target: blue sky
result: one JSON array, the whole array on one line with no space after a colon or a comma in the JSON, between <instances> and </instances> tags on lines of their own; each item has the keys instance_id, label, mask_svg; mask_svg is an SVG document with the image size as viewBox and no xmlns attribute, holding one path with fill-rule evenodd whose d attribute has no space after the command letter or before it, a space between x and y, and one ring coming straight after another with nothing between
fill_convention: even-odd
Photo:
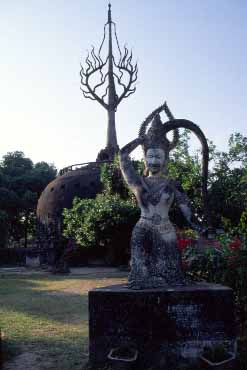
<instances>
[{"instance_id":1,"label":"blue sky","mask_svg":"<svg viewBox=\"0 0 247 370\"><path fill-rule=\"evenodd\" d=\"M247 75L246 71L247 61L246 41L247 37L247 2L243 0L162 0L148 1L112 0L112 16L117 25L118 36L121 47L126 42L133 51L134 58L138 59L139 75L136 93L124 101L120 105L116 115L118 142L122 146L137 135L140 124L148 114L166 99L175 117L190 119L199 125L207 137L215 143L219 149L225 149L230 134L237 131L247 135ZM43 160L54 164L59 168L75 163L94 161L100 149L105 146L107 121L106 111L97 103L84 99L80 90L79 63L85 59L86 51L92 44L99 47L103 34L103 27L107 17L107 1L101 0L52 0L11 0L2 2L0 8L0 43L1 47L0 88L0 110L1 134L0 157L8 151L21 150L35 162Z\"/></svg>"}]
</instances>

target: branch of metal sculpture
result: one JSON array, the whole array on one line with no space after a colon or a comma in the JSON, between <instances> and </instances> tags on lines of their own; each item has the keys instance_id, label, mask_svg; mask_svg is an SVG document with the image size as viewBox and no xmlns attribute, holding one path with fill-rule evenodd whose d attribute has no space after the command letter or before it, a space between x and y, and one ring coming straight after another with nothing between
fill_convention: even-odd
<instances>
[{"instance_id":1,"label":"branch of metal sculpture","mask_svg":"<svg viewBox=\"0 0 247 370\"><path fill-rule=\"evenodd\" d=\"M114 76L115 76L119 85L123 87L123 91L119 97L117 97L116 104L116 108L123 99L128 97L136 91L136 88L135 83L137 80L138 71L137 62L134 66L131 64L132 58L132 50L129 54L129 52L125 45L125 52L124 56L120 59L118 63L115 62L115 57L113 60L115 66L118 70L121 76L117 75L114 71ZM123 79L124 73L125 71L128 75L128 81L127 83L123 83Z\"/></svg>"},{"instance_id":2,"label":"branch of metal sculpture","mask_svg":"<svg viewBox=\"0 0 247 370\"><path fill-rule=\"evenodd\" d=\"M83 93L84 97L89 99L98 101L105 108L107 108L107 104L104 102L103 97L99 97L96 92L96 89L103 85L108 75L108 73L106 73L104 77L102 70L107 63L108 59L107 57L104 63L100 57L100 53L97 58L94 52L94 46L91 51L91 55L93 59L94 63L94 66L92 63L90 59L89 58L89 53L86 59L86 64L89 66L86 68L81 65L81 69L80 73L81 79L81 83L82 87L80 88ZM89 80L91 76L97 72L98 71L99 71L101 75L101 79L99 83L93 87L91 85Z\"/></svg>"}]
</instances>

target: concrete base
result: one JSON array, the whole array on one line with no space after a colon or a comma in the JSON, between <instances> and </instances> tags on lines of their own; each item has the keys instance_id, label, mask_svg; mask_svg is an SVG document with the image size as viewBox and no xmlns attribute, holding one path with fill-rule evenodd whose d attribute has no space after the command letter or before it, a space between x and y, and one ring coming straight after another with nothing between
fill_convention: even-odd
<instances>
[{"instance_id":1,"label":"concrete base","mask_svg":"<svg viewBox=\"0 0 247 370\"><path fill-rule=\"evenodd\" d=\"M234 320L234 306L233 293L231 289L223 286L203 283L188 286L171 286L164 288L145 290L130 290L124 285L110 286L89 291L89 355L91 364L104 364L111 349L124 345L130 345L138 350L138 367L144 370L152 366L173 366L184 361L190 363L198 359L204 346L223 342L228 344L230 351L235 352L236 338Z\"/></svg>"}]
</instances>

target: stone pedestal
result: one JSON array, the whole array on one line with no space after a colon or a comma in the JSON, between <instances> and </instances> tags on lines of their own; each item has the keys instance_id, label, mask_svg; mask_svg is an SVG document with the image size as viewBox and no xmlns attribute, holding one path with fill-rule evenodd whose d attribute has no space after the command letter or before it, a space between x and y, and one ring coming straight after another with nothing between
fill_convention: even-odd
<instances>
[{"instance_id":1,"label":"stone pedestal","mask_svg":"<svg viewBox=\"0 0 247 370\"><path fill-rule=\"evenodd\" d=\"M144 370L152 366L165 366L169 363L177 363L181 361L189 362L197 359L201 353L204 346L223 342L228 344L230 350L234 353L236 339L235 335L233 291L225 286L202 283L183 287L171 286L164 288L145 290L130 290L124 285L110 286L89 291L89 352L91 364L104 364L107 360L107 356L111 349L123 345L129 345L137 349L139 353L138 358L139 367Z\"/></svg>"}]
</instances>

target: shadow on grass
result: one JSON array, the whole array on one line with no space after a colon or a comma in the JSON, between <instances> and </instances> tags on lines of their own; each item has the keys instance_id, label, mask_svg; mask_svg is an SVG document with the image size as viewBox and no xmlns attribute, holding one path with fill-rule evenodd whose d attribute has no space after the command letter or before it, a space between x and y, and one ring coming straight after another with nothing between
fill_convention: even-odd
<instances>
[{"instance_id":1,"label":"shadow on grass","mask_svg":"<svg viewBox=\"0 0 247 370\"><path fill-rule=\"evenodd\" d=\"M2 369L4 364L9 361L10 361L21 353L20 347L16 344L10 343L5 342L7 341L2 341L0 356L0 369Z\"/></svg>"},{"instance_id":2,"label":"shadow on grass","mask_svg":"<svg viewBox=\"0 0 247 370\"><path fill-rule=\"evenodd\" d=\"M107 277L71 276L35 275L29 276L9 276L0 278L0 310L6 313L15 312L16 314L21 313L40 320L46 320L58 322L65 324L70 322L75 323L79 323L88 318L88 312L87 308L88 300L87 295L88 291L96 287L116 284L117 276L112 277L106 276Z\"/></svg>"},{"instance_id":3,"label":"shadow on grass","mask_svg":"<svg viewBox=\"0 0 247 370\"><path fill-rule=\"evenodd\" d=\"M72 320L74 322L87 319L87 293L82 294L59 290L47 290L43 288L39 290L39 284L35 284L35 282L24 279L11 279L3 287L3 281L0 282L0 310L6 315L6 319L11 312L16 314L21 313L30 319L35 317L41 321L44 319L51 321L58 321L62 323L68 323ZM15 325L19 325L17 321Z\"/></svg>"},{"instance_id":4,"label":"shadow on grass","mask_svg":"<svg viewBox=\"0 0 247 370\"><path fill-rule=\"evenodd\" d=\"M53 370L59 368L59 370L81 370L88 360L88 347L87 338L80 335L74 336L69 335L61 341L54 338L45 338L41 340L40 338L34 338L27 344L23 345L21 341L11 341L5 342L3 347L5 355L2 364L8 364L8 368L12 369L29 369L30 364L24 362L28 359L26 355L30 354L35 362L35 370Z\"/></svg>"},{"instance_id":5,"label":"shadow on grass","mask_svg":"<svg viewBox=\"0 0 247 370\"><path fill-rule=\"evenodd\" d=\"M87 360L87 343L88 333L87 329L88 315L88 304L87 291L97 286L117 284L118 275L111 276L107 274L80 276L62 276L38 274L28 275L0 275L0 326L6 334L6 339L4 344L6 356L17 355L13 359L13 364L16 358L21 361L23 352L37 353L37 358L44 366L34 368L38 370L53 370L58 368L55 364L59 363L59 370L81 370ZM120 279L124 276L120 273Z\"/></svg>"}]
</instances>

